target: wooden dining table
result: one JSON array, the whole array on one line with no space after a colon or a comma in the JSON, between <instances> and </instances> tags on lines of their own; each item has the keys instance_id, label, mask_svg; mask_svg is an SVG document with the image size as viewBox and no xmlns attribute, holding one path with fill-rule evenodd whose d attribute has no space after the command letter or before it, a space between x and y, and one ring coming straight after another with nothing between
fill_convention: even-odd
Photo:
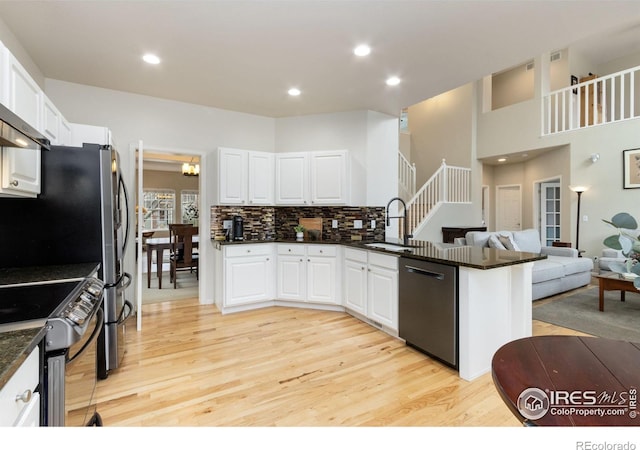
<instances>
[{"instance_id":1,"label":"wooden dining table","mask_svg":"<svg viewBox=\"0 0 640 450\"><path fill-rule=\"evenodd\" d=\"M492 374L494 383L502 399L514 415L525 425L570 426L639 426L640 422L637 391L640 387L640 344L596 337L555 335L528 337L510 342L499 348L492 359Z\"/></svg>"},{"instance_id":2,"label":"wooden dining table","mask_svg":"<svg viewBox=\"0 0 640 450\"><path fill-rule=\"evenodd\" d=\"M169 237L160 237L158 238L149 238L145 241L147 249L147 278L148 288L152 287L151 286L152 259L153 252L156 252L158 287L160 290L162 287L162 273L163 255L165 250L171 250L172 244ZM193 247L197 249L199 240L197 235L193 235Z\"/></svg>"}]
</instances>

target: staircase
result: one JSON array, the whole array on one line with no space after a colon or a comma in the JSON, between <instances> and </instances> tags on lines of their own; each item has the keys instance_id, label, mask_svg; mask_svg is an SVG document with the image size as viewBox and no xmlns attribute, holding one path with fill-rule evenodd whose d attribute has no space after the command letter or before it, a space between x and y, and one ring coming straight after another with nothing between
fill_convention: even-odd
<instances>
[{"instance_id":1,"label":"staircase","mask_svg":"<svg viewBox=\"0 0 640 450\"><path fill-rule=\"evenodd\" d=\"M415 164L411 164L401 152L398 152L398 194L402 199L411 198L415 195L416 189L416 169Z\"/></svg>"},{"instance_id":2,"label":"staircase","mask_svg":"<svg viewBox=\"0 0 640 450\"><path fill-rule=\"evenodd\" d=\"M447 165L443 158L441 166L410 200L407 204L407 228L409 234L416 235L444 203L454 203L471 204L471 169Z\"/></svg>"}]
</instances>

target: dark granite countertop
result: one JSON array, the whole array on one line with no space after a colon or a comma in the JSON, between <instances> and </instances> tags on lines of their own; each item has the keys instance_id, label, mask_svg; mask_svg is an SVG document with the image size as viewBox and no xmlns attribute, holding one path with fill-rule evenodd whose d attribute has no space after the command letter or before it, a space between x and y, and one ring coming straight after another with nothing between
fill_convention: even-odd
<instances>
[{"instance_id":1,"label":"dark granite countertop","mask_svg":"<svg viewBox=\"0 0 640 450\"><path fill-rule=\"evenodd\" d=\"M46 333L45 327L38 327L0 333L0 390L3 387L22 364L32 351L40 342L44 337Z\"/></svg>"},{"instance_id":2,"label":"dark granite countertop","mask_svg":"<svg viewBox=\"0 0 640 450\"><path fill-rule=\"evenodd\" d=\"M366 245L375 243L378 241L361 241L327 240L316 241L306 240L300 241L293 239L278 239L274 240L228 241L213 241L222 245L236 245L265 243L318 244L343 245L359 249L375 251L397 256L455 266L467 267L484 270L536 261L546 259L545 255L534 253L503 250L470 246L459 246L451 244L433 243L428 241L410 240L409 247L404 248L400 251L373 247ZM384 242L401 246L400 240L388 240Z\"/></svg>"},{"instance_id":3,"label":"dark granite countertop","mask_svg":"<svg viewBox=\"0 0 640 450\"><path fill-rule=\"evenodd\" d=\"M54 281L60 281L79 280L88 277L98 270L100 263L88 263L24 267L20 268L0 268L0 287L5 287L10 285L36 283L40 283Z\"/></svg>"}]
</instances>

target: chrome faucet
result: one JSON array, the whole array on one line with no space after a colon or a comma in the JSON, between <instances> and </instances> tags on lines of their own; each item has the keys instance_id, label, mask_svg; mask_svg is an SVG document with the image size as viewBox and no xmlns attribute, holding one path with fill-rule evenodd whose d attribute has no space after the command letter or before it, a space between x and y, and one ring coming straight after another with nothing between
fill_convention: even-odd
<instances>
[{"instance_id":1,"label":"chrome faucet","mask_svg":"<svg viewBox=\"0 0 640 450\"><path fill-rule=\"evenodd\" d=\"M386 207L386 225L389 226L390 224L390 219L394 218L403 219L403 243L407 247L409 238L413 238L413 235L408 234L407 229L407 220L406 216L407 214L406 203L399 197L393 197L388 203ZM402 203L403 207L403 216L389 216L389 207L393 201L397 200Z\"/></svg>"}]
</instances>

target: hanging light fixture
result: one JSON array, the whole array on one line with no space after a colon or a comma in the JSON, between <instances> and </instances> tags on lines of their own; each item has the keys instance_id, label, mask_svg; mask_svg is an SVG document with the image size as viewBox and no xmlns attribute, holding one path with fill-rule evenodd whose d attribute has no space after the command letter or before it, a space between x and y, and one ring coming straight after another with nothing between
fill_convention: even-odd
<instances>
[{"instance_id":1,"label":"hanging light fixture","mask_svg":"<svg viewBox=\"0 0 640 450\"><path fill-rule=\"evenodd\" d=\"M190 163L183 163L182 168L182 174L185 176L199 176L199 173L200 169L199 164L193 164L193 158L192 158Z\"/></svg>"}]
</instances>

